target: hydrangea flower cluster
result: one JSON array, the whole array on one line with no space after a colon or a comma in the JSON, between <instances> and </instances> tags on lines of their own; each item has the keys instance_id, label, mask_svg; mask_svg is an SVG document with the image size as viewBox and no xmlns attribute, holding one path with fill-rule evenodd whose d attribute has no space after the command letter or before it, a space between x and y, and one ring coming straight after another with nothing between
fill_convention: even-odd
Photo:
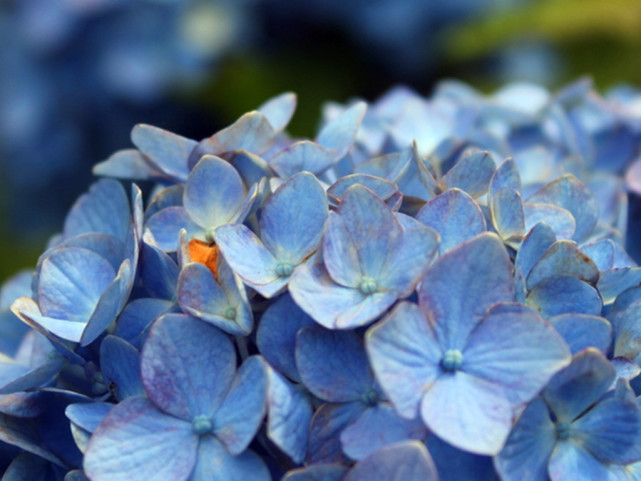
<instances>
[{"instance_id":1,"label":"hydrangea flower cluster","mask_svg":"<svg viewBox=\"0 0 641 481\"><path fill-rule=\"evenodd\" d=\"M5 285L0 301L3 310L0 370L0 436L9 465L3 480L128 481L151 479L162 481L342 481L637 480L641 479L641 383L641 270L626 252L627 193L622 173L638 154L639 116L595 95L584 80L552 95L536 85L511 85L488 98L459 83L443 83L429 100L400 87L373 103L331 104L316 139L292 139L283 132L297 106L294 94L279 95L207 139L196 141L144 124L132 129L133 149L119 151L93 169L101 178L71 208L60 235L53 238L32 274L21 274ZM153 183L148 197L133 183L130 195L116 177ZM631 164L627 185L638 186L638 164Z\"/></svg>"}]
</instances>

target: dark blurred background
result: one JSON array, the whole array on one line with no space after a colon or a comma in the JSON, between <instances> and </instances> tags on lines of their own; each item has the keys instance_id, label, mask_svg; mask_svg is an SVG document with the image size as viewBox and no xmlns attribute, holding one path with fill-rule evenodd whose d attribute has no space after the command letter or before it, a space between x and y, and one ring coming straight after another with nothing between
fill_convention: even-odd
<instances>
[{"instance_id":1,"label":"dark blurred background","mask_svg":"<svg viewBox=\"0 0 641 481\"><path fill-rule=\"evenodd\" d=\"M91 167L117 149L130 147L129 133L134 123L146 122L198 140L210 135L277 93L297 91L300 105L288 131L297 136L313 136L325 101L343 102L355 96L372 100L400 82L427 96L438 80L454 76L486 92L513 80L535 81L553 89L581 75L590 74L600 90L621 82L641 84L641 0L633 0L79 0L0 0L0 281L22 267L33 266L48 237L60 229L65 212L91 181Z\"/></svg>"}]
</instances>

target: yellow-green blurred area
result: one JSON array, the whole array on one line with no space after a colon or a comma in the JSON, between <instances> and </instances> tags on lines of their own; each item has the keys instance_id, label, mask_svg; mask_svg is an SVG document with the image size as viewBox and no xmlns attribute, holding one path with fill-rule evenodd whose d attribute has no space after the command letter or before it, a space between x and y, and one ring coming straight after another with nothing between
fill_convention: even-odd
<instances>
[{"instance_id":1,"label":"yellow-green blurred area","mask_svg":"<svg viewBox=\"0 0 641 481\"><path fill-rule=\"evenodd\" d=\"M55 201L55 192L72 191L60 211L68 210L74 197L87 189L91 165L103 160L114 150L131 147L126 135L135 122L151 123L191 138L202 138L229 124L245 112L255 108L270 97L285 91L298 93L298 109L287 131L294 137L314 137L321 118L321 106L327 101L345 102L354 97L374 100L392 86L400 83L408 85L427 96L440 78L458 78L485 92L490 92L506 82L516 80L536 81L554 89L580 76L590 75L601 90L618 83L641 84L641 0L473 0L457 0L458 11L442 17L425 15L424 26L418 25L416 37L407 37L405 47L393 42L404 29L403 23L381 22L380 29L386 34L374 42L360 35L358 21L366 17L371 5L386 2L353 2L366 10L354 13L350 22L328 21L329 14L322 18L312 12L306 19L296 10L288 16L279 16L279 4L291 9L294 4L275 0L247 2L252 11L251 41L245 39L243 47L220 57L204 80L172 89L162 101L186 109L181 118L157 115L154 109L139 110L118 124L121 131L112 142L87 154L79 175L57 180L53 193L39 199L35 206ZM62 227L62 217L46 223L49 215L32 210L27 214L36 230L26 232L15 228L9 223L0 229L0 281L22 268L33 267L49 236L56 232L52 225ZM0 215L4 220L16 206L7 186L10 180L0 175ZM413 2L424 16L427 6L445 5L449 2L418 0ZM475 6L474 14L461 14L463 4ZM107 108L116 109L119 102L108 103ZM0 167L7 161L0 156ZM43 154L43 161L53 161ZM410 1L402 1L406 9Z\"/></svg>"}]
</instances>

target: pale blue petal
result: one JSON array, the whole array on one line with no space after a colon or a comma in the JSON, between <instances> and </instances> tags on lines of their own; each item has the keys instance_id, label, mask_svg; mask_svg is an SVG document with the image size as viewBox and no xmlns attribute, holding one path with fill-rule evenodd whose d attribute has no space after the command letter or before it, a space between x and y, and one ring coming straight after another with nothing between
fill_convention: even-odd
<instances>
[{"instance_id":1,"label":"pale blue petal","mask_svg":"<svg viewBox=\"0 0 641 481\"><path fill-rule=\"evenodd\" d=\"M426 203L416 215L416 219L437 231L441 237L439 249L442 254L486 231L486 223L482 211L473 199L466 193L458 189L450 189Z\"/></svg>"},{"instance_id":2,"label":"pale blue petal","mask_svg":"<svg viewBox=\"0 0 641 481\"><path fill-rule=\"evenodd\" d=\"M552 244L556 241L556 237L551 227L544 223L539 223L534 226L525 237L516 256L515 263L516 268L521 272L524 277L528 276L532 268L536 263Z\"/></svg>"},{"instance_id":3,"label":"pale blue petal","mask_svg":"<svg viewBox=\"0 0 641 481\"><path fill-rule=\"evenodd\" d=\"M571 239L575 233L576 225L575 221L569 211L560 207L549 204L544 204L527 202L523 204L523 209L525 217L525 230L529 231L540 222L545 222L552 230L558 239Z\"/></svg>"},{"instance_id":4,"label":"pale blue petal","mask_svg":"<svg viewBox=\"0 0 641 481\"><path fill-rule=\"evenodd\" d=\"M424 445L417 441L406 441L381 448L358 463L345 477L344 481L438 481L439 479L434 463Z\"/></svg>"},{"instance_id":5,"label":"pale blue petal","mask_svg":"<svg viewBox=\"0 0 641 481\"><path fill-rule=\"evenodd\" d=\"M244 184L238 172L227 162L219 157L211 156L204 156L193 169L186 182L183 199L184 206L189 218L204 229L214 229L222 225L236 221L246 195Z\"/></svg>"},{"instance_id":6,"label":"pale blue petal","mask_svg":"<svg viewBox=\"0 0 641 481\"><path fill-rule=\"evenodd\" d=\"M257 108L256 110L266 117L272 126L275 132L280 132L286 127L294 113L297 103L297 97L295 93L287 92L274 97L270 99Z\"/></svg>"},{"instance_id":7,"label":"pale blue petal","mask_svg":"<svg viewBox=\"0 0 641 481\"><path fill-rule=\"evenodd\" d=\"M545 318L568 313L576 313L592 315L600 315L602 308L602 300L597 290L588 284L574 277L560 276L550 278L539 283L528 293L525 304L537 311Z\"/></svg>"},{"instance_id":8,"label":"pale blue petal","mask_svg":"<svg viewBox=\"0 0 641 481\"><path fill-rule=\"evenodd\" d=\"M181 206L174 206L162 209L148 219L144 227L150 231L157 246L164 251L171 252L175 251L178 246L179 233L181 229L185 229L192 235L198 234L204 237L204 230L191 221L185 209Z\"/></svg>"},{"instance_id":9,"label":"pale blue petal","mask_svg":"<svg viewBox=\"0 0 641 481\"><path fill-rule=\"evenodd\" d=\"M267 248L277 260L290 262L295 266L301 263L313 253L319 246L328 212L327 198L322 186L313 174L303 172L288 179L286 183L279 187L263 206L260 218L260 237Z\"/></svg>"},{"instance_id":10,"label":"pale blue petal","mask_svg":"<svg viewBox=\"0 0 641 481\"><path fill-rule=\"evenodd\" d=\"M115 405L110 403L102 402L94 402L92 403L78 403L68 405L65 411L66 417L73 423L84 430L90 433L94 432L105 417Z\"/></svg>"},{"instance_id":11,"label":"pale blue petal","mask_svg":"<svg viewBox=\"0 0 641 481\"><path fill-rule=\"evenodd\" d=\"M619 268L609 269L601 272L597 283L597 287L602 296L605 304L609 303L615 300L618 295L629 288L638 285L641 281L641 268L635 267L621 267Z\"/></svg>"},{"instance_id":12,"label":"pale blue petal","mask_svg":"<svg viewBox=\"0 0 641 481\"><path fill-rule=\"evenodd\" d=\"M565 340L572 353L575 354L588 347L595 347L605 354L609 352L612 341L612 327L610 323L602 317L575 313L556 316L549 319L549 321L554 328Z\"/></svg>"},{"instance_id":13,"label":"pale blue petal","mask_svg":"<svg viewBox=\"0 0 641 481\"><path fill-rule=\"evenodd\" d=\"M525 222L524 211L520 195L516 190L509 188L503 188L496 192L491 201L491 212L493 224L501 238L508 244L513 243L519 244L525 232Z\"/></svg>"},{"instance_id":14,"label":"pale blue petal","mask_svg":"<svg viewBox=\"0 0 641 481\"><path fill-rule=\"evenodd\" d=\"M419 286L419 303L434 323L439 341L444 349L462 349L466 343L468 335L480 321L489 306L498 302L512 302L514 294L512 263L502 243L495 234L486 233L480 235L445 254L432 264Z\"/></svg>"},{"instance_id":15,"label":"pale blue petal","mask_svg":"<svg viewBox=\"0 0 641 481\"><path fill-rule=\"evenodd\" d=\"M359 184L369 189L378 197L383 200L387 200L399 191L398 187L391 181L378 177L366 174L351 174L342 177L330 186L327 190L328 196L338 202L342 199L347 189L354 185Z\"/></svg>"},{"instance_id":16,"label":"pale blue petal","mask_svg":"<svg viewBox=\"0 0 641 481\"><path fill-rule=\"evenodd\" d=\"M189 171L187 167L187 160L189 155L197 144L194 140L188 139L162 129L150 125L138 124L132 129L131 136L132 141L140 151L148 157L158 169L176 180L183 181L187 178Z\"/></svg>"},{"instance_id":17,"label":"pale blue petal","mask_svg":"<svg viewBox=\"0 0 641 481\"><path fill-rule=\"evenodd\" d=\"M354 460L361 460L384 446L408 440L414 440L423 441L427 435L427 430L420 419L407 420L400 417L389 404L378 404L365 410L358 420L343 430L340 437L344 453Z\"/></svg>"},{"instance_id":18,"label":"pale blue petal","mask_svg":"<svg viewBox=\"0 0 641 481\"><path fill-rule=\"evenodd\" d=\"M105 176L115 178L137 180L148 180L163 177L162 173L151 165L145 157L137 149L127 149L117 151L105 160L93 166L92 173L97 176Z\"/></svg>"},{"instance_id":19,"label":"pale blue petal","mask_svg":"<svg viewBox=\"0 0 641 481\"><path fill-rule=\"evenodd\" d=\"M228 337L216 328L185 315L169 314L158 319L151 329L142 351L141 360L141 374L143 385L153 403L164 411L189 422L198 415L211 416L221 404L231 385L235 370L235 351Z\"/></svg>"},{"instance_id":20,"label":"pale blue petal","mask_svg":"<svg viewBox=\"0 0 641 481\"><path fill-rule=\"evenodd\" d=\"M489 189L489 197L493 198L500 189L507 188L512 189L520 193L521 191L521 180L518 168L512 158L508 158L498 166L491 179Z\"/></svg>"},{"instance_id":21,"label":"pale blue petal","mask_svg":"<svg viewBox=\"0 0 641 481\"><path fill-rule=\"evenodd\" d=\"M335 402L347 402L359 400L373 388L374 382L362 341L353 331L331 331L318 326L310 326L299 331L296 340L296 362L301 379L307 388L316 396L324 401Z\"/></svg>"},{"instance_id":22,"label":"pale blue petal","mask_svg":"<svg viewBox=\"0 0 641 481\"><path fill-rule=\"evenodd\" d=\"M207 436L201 440L198 449L198 454L194 469L187 481L272 481L266 465L259 456L248 450L236 456L229 454L223 445L215 437Z\"/></svg>"},{"instance_id":23,"label":"pale blue petal","mask_svg":"<svg viewBox=\"0 0 641 481\"><path fill-rule=\"evenodd\" d=\"M325 234L323 240L323 258L328 273L332 280L343 286L356 288L360 282L363 275L360 264L357 246L348 229L343 218L335 213L330 213L326 225Z\"/></svg>"},{"instance_id":24,"label":"pale blue petal","mask_svg":"<svg viewBox=\"0 0 641 481\"><path fill-rule=\"evenodd\" d=\"M157 481L175 481L187 479L195 463L199 437L192 433L191 424L162 413L146 398L135 397L127 399L113 408L96 430L89 443L84 459L83 468L88 477L94 481L137 481L145 479L153 479Z\"/></svg>"},{"instance_id":25,"label":"pale blue petal","mask_svg":"<svg viewBox=\"0 0 641 481\"><path fill-rule=\"evenodd\" d=\"M553 377L544 391L544 399L554 413L559 422L571 422L599 399L608 389L615 377L616 373L614 368L600 351L593 348L589 348L574 356L572 363L566 368Z\"/></svg>"},{"instance_id":26,"label":"pale blue petal","mask_svg":"<svg viewBox=\"0 0 641 481\"><path fill-rule=\"evenodd\" d=\"M589 283L595 284L599 277L599 270L592 260L580 251L574 242L565 240L559 240L549 247L540 259L534 265L526 279L527 285L530 289L542 281L557 276L571 276Z\"/></svg>"},{"instance_id":27,"label":"pale blue petal","mask_svg":"<svg viewBox=\"0 0 641 481\"><path fill-rule=\"evenodd\" d=\"M487 191L491 178L495 170L495 165L490 152L478 151L462 157L441 179L441 183L444 189L454 188L458 188L464 191L473 197L477 197L483 194Z\"/></svg>"},{"instance_id":28,"label":"pale blue petal","mask_svg":"<svg viewBox=\"0 0 641 481\"><path fill-rule=\"evenodd\" d=\"M257 155L243 150L238 150L233 152L229 152L219 156L231 164L237 171L247 186L251 186L255 183L259 183L264 178L268 178L272 176L272 171L266 161Z\"/></svg>"},{"instance_id":29,"label":"pale blue petal","mask_svg":"<svg viewBox=\"0 0 641 481\"><path fill-rule=\"evenodd\" d=\"M552 327L532 311L522 308L521 312L496 312L500 309L490 309L488 316L472 331L468 345L464 348L462 369L468 373L494 383L496 391L500 392L516 406L529 401L543 388L554 374L569 364L571 360L571 354L565 343Z\"/></svg>"},{"instance_id":30,"label":"pale blue petal","mask_svg":"<svg viewBox=\"0 0 641 481\"><path fill-rule=\"evenodd\" d=\"M552 481L566 481L570 479L573 481L585 481L608 480L608 473L605 465L599 461L581 446L570 440L557 443L552 453L549 468L549 474Z\"/></svg>"},{"instance_id":31,"label":"pale blue petal","mask_svg":"<svg viewBox=\"0 0 641 481\"><path fill-rule=\"evenodd\" d=\"M366 335L366 347L373 370L379 383L401 416L410 419L415 417L423 393L437 378L440 371L439 364L442 357L442 352L431 324L415 304L404 302L398 305L389 316L369 329Z\"/></svg>"},{"instance_id":32,"label":"pale blue petal","mask_svg":"<svg viewBox=\"0 0 641 481\"><path fill-rule=\"evenodd\" d=\"M214 436L223 443L230 454L237 455L245 450L258 430L265 414L266 410L267 391L268 385L267 366L260 356L252 356L241 365L224 400L213 416L212 422Z\"/></svg>"},{"instance_id":33,"label":"pale blue petal","mask_svg":"<svg viewBox=\"0 0 641 481\"><path fill-rule=\"evenodd\" d=\"M299 172L306 171L316 174L321 173L331 166L336 157L336 152L311 141L304 140L296 142L276 154L269 160L269 164L278 175L283 178L288 178Z\"/></svg>"},{"instance_id":34,"label":"pale blue petal","mask_svg":"<svg viewBox=\"0 0 641 481\"><path fill-rule=\"evenodd\" d=\"M353 143L366 111L368 105L364 102L358 102L343 112L324 126L316 138L316 142L322 146L336 151L336 158L338 159L344 156L348 151Z\"/></svg>"},{"instance_id":35,"label":"pale blue petal","mask_svg":"<svg viewBox=\"0 0 641 481\"><path fill-rule=\"evenodd\" d=\"M506 396L491 382L469 375L461 370L453 374L444 374L426 391L421 403L421 416L429 430L453 446L476 454L495 455L502 449L512 427L512 405Z\"/></svg>"},{"instance_id":36,"label":"pale blue petal","mask_svg":"<svg viewBox=\"0 0 641 481\"><path fill-rule=\"evenodd\" d=\"M556 442L556 429L552 421L547 407L541 399L537 398L529 404L520 416L501 451L494 459L494 465L502 480L507 481L548 481L548 463Z\"/></svg>"}]
</instances>

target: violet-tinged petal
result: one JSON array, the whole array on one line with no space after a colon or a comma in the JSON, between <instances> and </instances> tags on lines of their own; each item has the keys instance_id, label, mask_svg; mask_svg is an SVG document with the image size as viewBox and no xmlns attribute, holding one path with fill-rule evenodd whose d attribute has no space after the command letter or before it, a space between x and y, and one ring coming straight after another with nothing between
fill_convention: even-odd
<instances>
[{"instance_id":1,"label":"violet-tinged petal","mask_svg":"<svg viewBox=\"0 0 641 481\"><path fill-rule=\"evenodd\" d=\"M602 461L609 463L624 464L639 461L639 438L641 434L641 411L635 401L614 398L610 398L598 403L591 409L572 424L572 439L578 443L592 454Z\"/></svg>"},{"instance_id":2,"label":"violet-tinged petal","mask_svg":"<svg viewBox=\"0 0 641 481\"><path fill-rule=\"evenodd\" d=\"M138 180L148 180L163 177L163 173L158 170L150 164L146 158L137 149L126 149L117 151L105 160L93 166L92 173L97 176L105 176L115 178Z\"/></svg>"},{"instance_id":3,"label":"violet-tinged petal","mask_svg":"<svg viewBox=\"0 0 641 481\"><path fill-rule=\"evenodd\" d=\"M260 237L267 248L275 257L278 261L289 262L295 266L301 263L307 258L318 248L328 214L327 198L322 186L312 173L302 172L287 180L267 201L263 207L260 219Z\"/></svg>"},{"instance_id":4,"label":"violet-tinged petal","mask_svg":"<svg viewBox=\"0 0 641 481\"><path fill-rule=\"evenodd\" d=\"M532 268L529 274L526 278L527 288L532 288L542 281L553 277L562 276L571 276L589 283L596 283L599 277L599 271L597 267L591 259L580 251L574 242L565 240L560 240L551 245L539 260Z\"/></svg>"},{"instance_id":5,"label":"violet-tinged petal","mask_svg":"<svg viewBox=\"0 0 641 481\"><path fill-rule=\"evenodd\" d=\"M89 443L84 459L83 468L88 477L95 481L132 481L146 479L152 479L160 481L175 481L187 479L195 464L198 444L198 438L192 431L191 424L162 413L147 398L135 397L121 402L112 409L95 431Z\"/></svg>"},{"instance_id":6,"label":"violet-tinged petal","mask_svg":"<svg viewBox=\"0 0 641 481\"><path fill-rule=\"evenodd\" d=\"M326 148L335 150L337 159L343 157L348 151L353 143L366 111L368 105L364 102L359 102L344 111L338 116L323 126L316 139L317 143Z\"/></svg>"},{"instance_id":7,"label":"violet-tinged petal","mask_svg":"<svg viewBox=\"0 0 641 481\"><path fill-rule=\"evenodd\" d=\"M469 342L463 352L464 358L462 368L465 372L494 383L497 389L516 406L529 401L543 388L554 374L571 362L571 354L562 338L534 312L526 308L521 308L520 312L502 312L498 309L491 309L486 317L471 333Z\"/></svg>"},{"instance_id":8,"label":"violet-tinged petal","mask_svg":"<svg viewBox=\"0 0 641 481\"><path fill-rule=\"evenodd\" d=\"M491 198L490 210L493 224L501 238L507 243L516 243L516 246L520 242L525 231L525 222L524 211L520 195L516 190L507 187L497 191L495 195Z\"/></svg>"},{"instance_id":9,"label":"violet-tinged petal","mask_svg":"<svg viewBox=\"0 0 641 481\"><path fill-rule=\"evenodd\" d=\"M508 438L506 444L498 455L494 457L494 465L501 478L506 481L548 481L548 463L556 442L556 431L554 423L551 421L548 409L542 399L538 398L530 403L520 416Z\"/></svg>"},{"instance_id":10,"label":"violet-tinged petal","mask_svg":"<svg viewBox=\"0 0 641 481\"><path fill-rule=\"evenodd\" d=\"M545 222L552 230L558 239L570 239L573 237L576 227L575 221L569 211L560 207L550 204L544 204L527 202L523 204L523 208L525 219L525 230L529 231L541 222Z\"/></svg>"},{"instance_id":11,"label":"violet-tinged petal","mask_svg":"<svg viewBox=\"0 0 641 481\"><path fill-rule=\"evenodd\" d=\"M395 239L395 244L387 257L381 274L380 281L381 288L395 291L401 299L411 294L422 277L437 252L439 244L439 234L431 228L418 224L413 227L405 230Z\"/></svg>"},{"instance_id":12,"label":"violet-tinged petal","mask_svg":"<svg viewBox=\"0 0 641 481\"><path fill-rule=\"evenodd\" d=\"M408 440L414 440L423 441L427 435L427 430L419 417L412 420L402 419L389 404L378 404L365 410L358 420L343 430L340 437L344 453L354 460L361 460L384 446Z\"/></svg>"},{"instance_id":13,"label":"violet-tinged petal","mask_svg":"<svg viewBox=\"0 0 641 481\"><path fill-rule=\"evenodd\" d=\"M363 276L357 246L347 227L344 219L336 213L330 213L326 225L325 234L323 240L323 259L327 272L333 281L343 286L357 288Z\"/></svg>"},{"instance_id":14,"label":"violet-tinged petal","mask_svg":"<svg viewBox=\"0 0 641 481\"><path fill-rule=\"evenodd\" d=\"M190 173L186 183L183 198L184 207L190 219L206 230L215 228L236 221L246 195L244 184L238 172L226 161L218 157L208 155L203 157Z\"/></svg>"},{"instance_id":15,"label":"violet-tinged petal","mask_svg":"<svg viewBox=\"0 0 641 481\"><path fill-rule=\"evenodd\" d=\"M515 263L515 267L521 272L524 277L528 276L532 268L541 257L556 240L555 234L551 227L544 223L539 223L534 226L525 237L516 256Z\"/></svg>"},{"instance_id":16,"label":"violet-tinged petal","mask_svg":"<svg viewBox=\"0 0 641 481\"><path fill-rule=\"evenodd\" d=\"M606 391L611 384L616 374L615 369L600 351L593 348L589 348L574 356L572 363L553 377L542 395L559 422L571 422L599 399Z\"/></svg>"},{"instance_id":17,"label":"violet-tinged petal","mask_svg":"<svg viewBox=\"0 0 641 481\"><path fill-rule=\"evenodd\" d=\"M489 197L493 198L500 189L507 188L512 189L520 193L521 191L521 180L518 168L512 158L508 158L499 165L492 176L489 188Z\"/></svg>"},{"instance_id":18,"label":"violet-tinged petal","mask_svg":"<svg viewBox=\"0 0 641 481\"><path fill-rule=\"evenodd\" d=\"M439 345L432 325L416 305L402 301L386 318L369 329L366 335L366 346L371 365L378 381L400 415L408 419L416 417L419 403L423 395L424 390L429 388L437 378L440 372L439 364L442 356L442 351Z\"/></svg>"},{"instance_id":19,"label":"violet-tinged petal","mask_svg":"<svg viewBox=\"0 0 641 481\"><path fill-rule=\"evenodd\" d=\"M592 455L584 448L573 441L569 440L557 443L552 453L548 470L551 481L564 481L570 479L577 481L610 480L609 478L606 466Z\"/></svg>"},{"instance_id":20,"label":"violet-tinged petal","mask_svg":"<svg viewBox=\"0 0 641 481\"><path fill-rule=\"evenodd\" d=\"M180 206L173 206L162 209L148 219L144 227L150 231L157 246L164 251L172 252L177 249L178 244L179 230L184 229L193 234L203 235L204 231L190 219L184 207Z\"/></svg>"},{"instance_id":21,"label":"violet-tinged petal","mask_svg":"<svg viewBox=\"0 0 641 481\"><path fill-rule=\"evenodd\" d=\"M100 346L100 357L102 372L109 387L113 382L113 389L118 400L122 400L128 397L137 396L144 396L145 394L140 375L140 353L130 344L122 339L115 336L109 335L104 338Z\"/></svg>"},{"instance_id":22,"label":"violet-tinged petal","mask_svg":"<svg viewBox=\"0 0 641 481\"><path fill-rule=\"evenodd\" d=\"M39 289L38 296L40 308L44 316L76 322L87 322L91 316L102 294L116 276L114 269L106 259L86 249L69 247L52 251L42 264L39 276Z\"/></svg>"},{"instance_id":23,"label":"violet-tinged petal","mask_svg":"<svg viewBox=\"0 0 641 481\"><path fill-rule=\"evenodd\" d=\"M593 231L596 226L599 214L599 210L597 202L587 187L573 176L568 174L547 184L540 190L528 198L526 202L538 203L553 204L568 210L574 218L576 223L576 230L573 238L578 241L582 241Z\"/></svg>"},{"instance_id":24,"label":"violet-tinged petal","mask_svg":"<svg viewBox=\"0 0 641 481\"><path fill-rule=\"evenodd\" d=\"M297 386L290 383L274 370L268 369L269 385L267 399L267 409L268 413L267 434L268 438L290 457L294 463L301 464L306 457L310 422L313 414L313 408L309 397Z\"/></svg>"},{"instance_id":25,"label":"violet-tinged petal","mask_svg":"<svg viewBox=\"0 0 641 481\"><path fill-rule=\"evenodd\" d=\"M483 233L442 256L431 265L419 286L419 304L432 320L439 340L444 349L460 349L464 347L468 336L481 319L490 305L499 302L512 302L514 295L512 264L507 252L496 234Z\"/></svg>"},{"instance_id":26,"label":"violet-tinged petal","mask_svg":"<svg viewBox=\"0 0 641 481\"><path fill-rule=\"evenodd\" d=\"M300 377L296 365L295 354L296 334L304 327L315 325L314 320L298 307L289 294L285 294L268 306L261 318L256 335L256 343L261 354L274 368L296 382L300 382Z\"/></svg>"},{"instance_id":27,"label":"violet-tinged petal","mask_svg":"<svg viewBox=\"0 0 641 481\"><path fill-rule=\"evenodd\" d=\"M206 436L200 440L196 462L192 474L186 481L272 481L267 467L261 458L250 450L244 452L238 455L231 455L217 439L211 436Z\"/></svg>"},{"instance_id":28,"label":"violet-tinged petal","mask_svg":"<svg viewBox=\"0 0 641 481\"><path fill-rule=\"evenodd\" d=\"M449 189L426 203L415 216L417 220L438 232L441 238L439 249L440 253L444 253L486 231L486 223L482 211L473 199L464 191L457 189Z\"/></svg>"},{"instance_id":29,"label":"violet-tinged petal","mask_svg":"<svg viewBox=\"0 0 641 481\"><path fill-rule=\"evenodd\" d=\"M478 197L486 192L495 169L495 164L489 152L479 151L462 157L441 179L441 183L443 190L451 188L458 188L464 191L473 197Z\"/></svg>"},{"instance_id":30,"label":"violet-tinged petal","mask_svg":"<svg viewBox=\"0 0 641 481\"><path fill-rule=\"evenodd\" d=\"M257 108L256 110L266 117L272 126L275 132L280 132L285 128L293 116L297 103L297 97L295 93L287 92L274 97L270 99Z\"/></svg>"},{"instance_id":31,"label":"violet-tinged petal","mask_svg":"<svg viewBox=\"0 0 641 481\"><path fill-rule=\"evenodd\" d=\"M138 149L150 159L154 166L167 175L179 181L183 181L187 178L189 171L187 167L187 160L190 153L197 144L196 141L180 136L170 132L150 125L142 124L138 124L132 129L131 136L131 140Z\"/></svg>"},{"instance_id":32,"label":"violet-tinged petal","mask_svg":"<svg viewBox=\"0 0 641 481\"><path fill-rule=\"evenodd\" d=\"M612 326L607 320L598 316L572 313L557 316L550 318L549 321L554 328L565 340L573 355L588 347L595 347L605 355L609 352L612 341Z\"/></svg>"},{"instance_id":33,"label":"violet-tinged petal","mask_svg":"<svg viewBox=\"0 0 641 481\"><path fill-rule=\"evenodd\" d=\"M278 175L283 178L288 178L299 172L306 171L315 174L321 173L331 166L336 157L336 152L311 141L304 140L294 143L276 154L269 160L269 164Z\"/></svg>"},{"instance_id":34,"label":"violet-tinged petal","mask_svg":"<svg viewBox=\"0 0 641 481\"><path fill-rule=\"evenodd\" d=\"M338 404L326 403L320 406L313 415L310 425L309 440L307 459L307 464L339 462L346 464L350 461L343 453L340 438L340 433L359 418L366 408L362 402L351 402Z\"/></svg>"},{"instance_id":35,"label":"violet-tinged petal","mask_svg":"<svg viewBox=\"0 0 641 481\"><path fill-rule=\"evenodd\" d=\"M329 329L351 329L369 323L385 312L394 302L398 297L396 293L390 292L384 292L365 295L359 290L340 286L334 283L322 266L317 265L302 266L294 272L290 281L289 288L292 297L299 307L320 324Z\"/></svg>"},{"instance_id":36,"label":"violet-tinged petal","mask_svg":"<svg viewBox=\"0 0 641 481\"><path fill-rule=\"evenodd\" d=\"M242 300L234 298L216 279L208 267L198 262L192 262L184 265L179 276L177 291L178 303L184 311L231 334L246 335L251 332L253 325L253 319L249 310ZM220 280L222 268L218 272Z\"/></svg>"},{"instance_id":37,"label":"violet-tinged petal","mask_svg":"<svg viewBox=\"0 0 641 481\"><path fill-rule=\"evenodd\" d=\"M434 463L424 445L417 441L407 441L383 447L358 463L348 473L344 481L438 481L439 479Z\"/></svg>"},{"instance_id":38,"label":"violet-tinged petal","mask_svg":"<svg viewBox=\"0 0 641 481\"><path fill-rule=\"evenodd\" d=\"M302 380L306 387L316 396L325 401L334 402L345 402L356 401L373 388L374 380L370 371L364 346L361 340L353 331L332 331L316 326L310 326L299 331L296 340L296 363Z\"/></svg>"},{"instance_id":39,"label":"violet-tinged petal","mask_svg":"<svg viewBox=\"0 0 641 481\"><path fill-rule=\"evenodd\" d=\"M278 279L277 268L278 261L270 251L266 248L258 237L248 228L242 224L229 224L217 228L215 234L216 243L231 268L243 279L254 285L265 285Z\"/></svg>"},{"instance_id":40,"label":"violet-tinged petal","mask_svg":"<svg viewBox=\"0 0 641 481\"><path fill-rule=\"evenodd\" d=\"M588 284L574 277L564 276L560 276L547 279L537 284L527 295L525 302L527 306L537 311L545 318L570 313L594 315L600 315L602 308L602 300L597 290Z\"/></svg>"},{"instance_id":41,"label":"violet-tinged petal","mask_svg":"<svg viewBox=\"0 0 641 481\"><path fill-rule=\"evenodd\" d=\"M222 403L212 416L213 434L223 443L230 454L237 455L245 450L255 435L265 415L268 383L267 372L267 366L260 356L252 356L241 365Z\"/></svg>"},{"instance_id":42,"label":"violet-tinged petal","mask_svg":"<svg viewBox=\"0 0 641 481\"><path fill-rule=\"evenodd\" d=\"M157 320L150 331L142 351L141 360L141 378L149 398L162 410L188 422L198 415L211 416L221 404L231 385L235 369L235 354L233 346L227 336L214 327L185 315L167 314Z\"/></svg>"},{"instance_id":43,"label":"violet-tinged petal","mask_svg":"<svg viewBox=\"0 0 641 481\"><path fill-rule=\"evenodd\" d=\"M287 472L281 481L342 481L349 468L337 463L333 464L316 464L308 466L304 468L300 468Z\"/></svg>"},{"instance_id":44,"label":"violet-tinged petal","mask_svg":"<svg viewBox=\"0 0 641 481\"><path fill-rule=\"evenodd\" d=\"M63 234L65 238L85 233L94 232L109 234L124 242L131 227L131 218L127 196L120 182L110 179L102 179L92 185L87 193L81 195L72 207L65 220Z\"/></svg>"}]
</instances>

